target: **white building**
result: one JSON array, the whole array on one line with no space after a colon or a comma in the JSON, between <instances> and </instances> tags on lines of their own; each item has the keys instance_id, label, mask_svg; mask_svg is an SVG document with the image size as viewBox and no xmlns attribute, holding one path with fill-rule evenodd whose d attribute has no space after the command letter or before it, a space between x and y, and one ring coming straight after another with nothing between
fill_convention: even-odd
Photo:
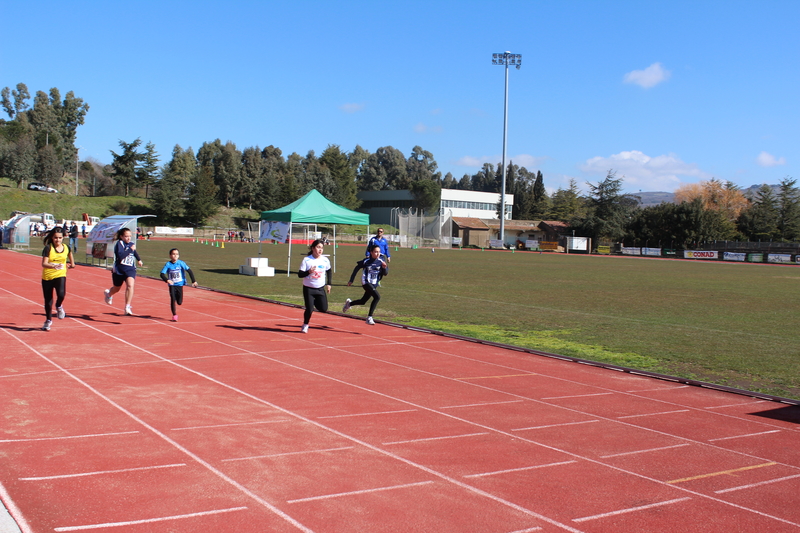
<instances>
[{"instance_id":1,"label":"white building","mask_svg":"<svg viewBox=\"0 0 800 533\"><path fill-rule=\"evenodd\" d=\"M464 217L486 219L498 219L497 206L500 202L500 193L492 193L451 189L441 189L440 213L447 217ZM385 224L397 226L397 216L399 211L406 211L413 206L413 198L409 190L388 190L386 191L362 191L356 195L363 202L357 211L369 214L371 224ZM505 194L505 220L511 220L512 208L514 198L513 194Z\"/></svg>"}]
</instances>

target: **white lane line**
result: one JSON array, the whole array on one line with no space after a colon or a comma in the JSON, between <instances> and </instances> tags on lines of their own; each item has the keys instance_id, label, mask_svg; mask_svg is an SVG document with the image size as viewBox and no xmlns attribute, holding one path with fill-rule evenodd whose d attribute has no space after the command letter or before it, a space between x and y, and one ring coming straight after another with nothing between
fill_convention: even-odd
<instances>
[{"instance_id":1,"label":"white lane line","mask_svg":"<svg viewBox=\"0 0 800 533\"><path fill-rule=\"evenodd\" d=\"M184 463L179 463L177 464L163 465L143 467L123 469L90 472L71 474L58 475L35 477L18 478L22 481L33 481L70 478L109 474L159 469L167 468L182 467L187 465Z\"/></svg>"},{"instance_id":2,"label":"white lane line","mask_svg":"<svg viewBox=\"0 0 800 533\"><path fill-rule=\"evenodd\" d=\"M401 413L410 412L414 412L418 409L407 409L405 410L400 410L379 412L363 413L324 416L316 417L318 419L331 419L352 417L367 416L379 415Z\"/></svg>"},{"instance_id":3,"label":"white lane line","mask_svg":"<svg viewBox=\"0 0 800 533\"><path fill-rule=\"evenodd\" d=\"M470 404L466 404L440 407L439 409L450 409L472 407L476 407L496 405L506 404L513 403L520 403L524 401L520 399L518 400L512 400L492 402L480 403Z\"/></svg>"},{"instance_id":4,"label":"white lane line","mask_svg":"<svg viewBox=\"0 0 800 533\"><path fill-rule=\"evenodd\" d=\"M127 432L118 432L98 434L92 434L68 436L54 437L29 438L19 439L12 439L0 440L0 443L29 442L39 441L62 440L85 438L89 438L133 434L139 433L139 431L129 431Z\"/></svg>"},{"instance_id":5,"label":"white lane line","mask_svg":"<svg viewBox=\"0 0 800 533\"><path fill-rule=\"evenodd\" d=\"M474 433L458 435L435 437L416 439L399 441L389 442L382 443L382 445L389 445L411 443L430 441L436 441L441 440L462 438L483 435L487 435L489 432L481 432L477 433Z\"/></svg>"},{"instance_id":6,"label":"white lane line","mask_svg":"<svg viewBox=\"0 0 800 533\"><path fill-rule=\"evenodd\" d=\"M745 402L741 402L733 404L714 406L705 407L702 409L710 410L715 409L719 409L731 407L735 407L755 405L756 404L767 403L767 400L758 400L760 401Z\"/></svg>"},{"instance_id":7,"label":"white lane line","mask_svg":"<svg viewBox=\"0 0 800 533\"><path fill-rule=\"evenodd\" d=\"M248 507L233 507L235 508L220 509L216 510L169 516L156 518L119 522L115 522L75 526L56 527L53 531L61 532L76 531L133 525L159 522L204 516L219 514L237 511L246 510Z\"/></svg>"},{"instance_id":8,"label":"white lane line","mask_svg":"<svg viewBox=\"0 0 800 533\"><path fill-rule=\"evenodd\" d=\"M768 484L779 482L796 478L800 477L800 473L796 475L788 476L746 485L725 489L715 491L715 493L719 494L741 490L755 487Z\"/></svg>"},{"instance_id":9,"label":"white lane line","mask_svg":"<svg viewBox=\"0 0 800 533\"><path fill-rule=\"evenodd\" d=\"M0 509L4 503L4 510L8 510L8 514L5 517L1 516L2 520L0 524L5 527L6 517L8 517L12 517L8 521L17 526L22 533L34 533L21 511L11 497L1 482L0 483ZM10 529L9 529L9 531L15 531Z\"/></svg>"},{"instance_id":10,"label":"white lane line","mask_svg":"<svg viewBox=\"0 0 800 533\"><path fill-rule=\"evenodd\" d=\"M324 495L290 500L286 503L296 503L321 500L354 495L378 492L430 484L434 481L424 481L421 482L384 487L347 492Z\"/></svg>"},{"instance_id":11,"label":"white lane line","mask_svg":"<svg viewBox=\"0 0 800 533\"><path fill-rule=\"evenodd\" d=\"M276 420L245 422L224 424L212 425L195 426L191 427L171 428L171 431L196 430L197 429L208 429L226 427L242 426L249 425L268 424L284 422L289 422L289 419L278 419Z\"/></svg>"},{"instance_id":12,"label":"white lane line","mask_svg":"<svg viewBox=\"0 0 800 533\"><path fill-rule=\"evenodd\" d=\"M683 386L667 387L663 387L648 389L636 390L632 390L626 391L626 393L635 394L645 392L653 392L670 391L678 389L687 388L690 386L688 385L681 385Z\"/></svg>"},{"instance_id":13,"label":"white lane line","mask_svg":"<svg viewBox=\"0 0 800 533\"><path fill-rule=\"evenodd\" d=\"M692 498L686 497L662 502L615 511L574 519L572 520L575 522L581 522L618 515L663 506L690 500Z\"/></svg>"},{"instance_id":14,"label":"white lane line","mask_svg":"<svg viewBox=\"0 0 800 533\"><path fill-rule=\"evenodd\" d=\"M546 428L568 426L584 424L600 422L600 420L589 420L587 421L571 422L567 423L555 424L527 427L523 428L511 429L511 431L521 431Z\"/></svg>"},{"instance_id":15,"label":"white lane line","mask_svg":"<svg viewBox=\"0 0 800 533\"><path fill-rule=\"evenodd\" d=\"M755 436L766 435L764 434L780 433L782 430L773 430L769 431L755 433L739 435L712 439L709 439L708 442L712 442L740 438Z\"/></svg>"},{"instance_id":16,"label":"white lane line","mask_svg":"<svg viewBox=\"0 0 800 533\"><path fill-rule=\"evenodd\" d=\"M541 531L543 527L535 527L526 529L522 530L518 530L509 533L528 533L536 531Z\"/></svg>"},{"instance_id":17,"label":"white lane line","mask_svg":"<svg viewBox=\"0 0 800 533\"><path fill-rule=\"evenodd\" d=\"M345 447L331 448L326 449L289 452L245 457L224 459L220 462L227 462L249 460L264 458L269 458L286 456L306 454L324 453L326 452L346 450L353 449L353 446L349 446Z\"/></svg>"},{"instance_id":18,"label":"white lane line","mask_svg":"<svg viewBox=\"0 0 800 533\"><path fill-rule=\"evenodd\" d=\"M684 443L682 444L648 449L626 452L625 452L600 456L602 458L607 458L623 456L651 452L682 447L689 446L691 443Z\"/></svg>"},{"instance_id":19,"label":"white lane line","mask_svg":"<svg viewBox=\"0 0 800 533\"><path fill-rule=\"evenodd\" d=\"M604 392L602 393L597 393L578 395L561 396L557 397L551 397L541 398L541 400L550 400L563 399L576 398L591 397L616 394L612 392Z\"/></svg>"},{"instance_id":20,"label":"white lane line","mask_svg":"<svg viewBox=\"0 0 800 533\"><path fill-rule=\"evenodd\" d=\"M676 410L660 412L652 413L641 414L621 416L617 417L619 419L627 419L631 418L644 417L661 415L678 413L687 412L691 411L688 409L681 410Z\"/></svg>"},{"instance_id":21,"label":"white lane line","mask_svg":"<svg viewBox=\"0 0 800 533\"><path fill-rule=\"evenodd\" d=\"M475 478L496 475L515 472L524 471L555 466L577 463L576 459L567 461L524 467L483 473L467 475L462 477L469 478Z\"/></svg>"}]
</instances>

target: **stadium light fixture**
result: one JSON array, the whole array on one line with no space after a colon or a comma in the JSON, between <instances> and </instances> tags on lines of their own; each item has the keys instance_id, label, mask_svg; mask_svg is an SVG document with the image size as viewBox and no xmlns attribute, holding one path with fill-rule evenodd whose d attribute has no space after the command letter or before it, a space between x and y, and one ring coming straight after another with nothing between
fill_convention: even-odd
<instances>
[{"instance_id":1,"label":"stadium light fixture","mask_svg":"<svg viewBox=\"0 0 800 533\"><path fill-rule=\"evenodd\" d=\"M514 66L519 70L522 63L522 54L513 54L508 51L502 53L494 53L492 56L492 65L501 65L505 67L505 85L504 108L503 150L502 161L502 172L500 222L500 240L504 245L505 219L506 172L507 134L508 102L508 69L509 65Z\"/></svg>"}]
</instances>

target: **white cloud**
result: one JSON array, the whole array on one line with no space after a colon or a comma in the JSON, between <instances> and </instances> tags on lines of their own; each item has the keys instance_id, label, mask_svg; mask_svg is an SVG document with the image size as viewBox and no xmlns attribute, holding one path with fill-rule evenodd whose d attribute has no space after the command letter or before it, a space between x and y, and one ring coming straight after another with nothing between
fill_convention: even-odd
<instances>
[{"instance_id":1,"label":"white cloud","mask_svg":"<svg viewBox=\"0 0 800 533\"><path fill-rule=\"evenodd\" d=\"M580 168L583 172L604 177L610 169L614 170L618 178L623 178L623 189L630 190L659 191L671 192L684 182L692 182L711 179L713 176L701 170L694 164L684 162L674 154L662 155L651 157L639 151L622 151L608 157L594 157L587 160ZM688 180L684 178L693 178Z\"/></svg>"},{"instance_id":2,"label":"white cloud","mask_svg":"<svg viewBox=\"0 0 800 533\"><path fill-rule=\"evenodd\" d=\"M784 157L777 158L771 154L764 151L762 151L758 156L756 160L759 165L763 167L771 167L775 166L784 165L786 162Z\"/></svg>"},{"instance_id":3,"label":"white cloud","mask_svg":"<svg viewBox=\"0 0 800 533\"><path fill-rule=\"evenodd\" d=\"M356 113L363 110L366 106L362 103L347 103L340 106L339 105L339 109L346 113L351 114Z\"/></svg>"},{"instance_id":4,"label":"white cloud","mask_svg":"<svg viewBox=\"0 0 800 533\"><path fill-rule=\"evenodd\" d=\"M443 129L439 126L428 126L420 121L419 123L414 126L414 131L417 133L440 133Z\"/></svg>"},{"instance_id":5,"label":"white cloud","mask_svg":"<svg viewBox=\"0 0 800 533\"><path fill-rule=\"evenodd\" d=\"M671 71L664 69L661 63L657 62L642 70L634 70L624 75L624 82L636 84L644 88L650 88L669 79L671 75Z\"/></svg>"},{"instance_id":6,"label":"white cloud","mask_svg":"<svg viewBox=\"0 0 800 533\"><path fill-rule=\"evenodd\" d=\"M481 168L485 163L489 163L497 167L501 164L502 156L483 156L479 157L469 156L464 156L455 162L455 165L469 167ZM538 157L526 154L519 154L515 156L507 156L508 161L512 162L516 165L523 167L530 171L537 170L539 165L548 158L546 157Z\"/></svg>"}]
</instances>

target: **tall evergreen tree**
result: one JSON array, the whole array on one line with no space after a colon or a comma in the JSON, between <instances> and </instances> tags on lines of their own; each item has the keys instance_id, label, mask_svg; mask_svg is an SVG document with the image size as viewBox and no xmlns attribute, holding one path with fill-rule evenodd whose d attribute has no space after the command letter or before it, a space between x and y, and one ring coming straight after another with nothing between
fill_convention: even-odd
<instances>
[{"instance_id":1,"label":"tall evergreen tree","mask_svg":"<svg viewBox=\"0 0 800 533\"><path fill-rule=\"evenodd\" d=\"M186 206L186 216L193 223L198 226L203 225L208 219L216 214L219 208L219 204L217 198L218 188L214 181L212 173L212 167L206 166L201 168L195 177L194 181L189 188L189 196Z\"/></svg>"},{"instance_id":2,"label":"tall evergreen tree","mask_svg":"<svg viewBox=\"0 0 800 533\"><path fill-rule=\"evenodd\" d=\"M582 199L575 179L570 179L569 185L567 189L560 188L553 194L552 201L552 209L550 216L555 220L569 223L584 217L584 203Z\"/></svg>"},{"instance_id":3,"label":"tall evergreen tree","mask_svg":"<svg viewBox=\"0 0 800 533\"><path fill-rule=\"evenodd\" d=\"M159 170L158 164L160 160L159 155L155 150L155 146L152 142L148 142L145 147L145 151L141 154L140 161L140 165L137 169L136 173L138 187L145 187L145 198L149 198L149 189L156 181L157 174Z\"/></svg>"},{"instance_id":4,"label":"tall evergreen tree","mask_svg":"<svg viewBox=\"0 0 800 533\"><path fill-rule=\"evenodd\" d=\"M771 186L763 184L756 193L751 207L742 214L739 219L739 230L752 241L768 241L780 236L778 227L780 216L780 210L777 198Z\"/></svg>"},{"instance_id":5,"label":"tall evergreen tree","mask_svg":"<svg viewBox=\"0 0 800 533\"><path fill-rule=\"evenodd\" d=\"M137 181L136 170L138 163L142 160L142 155L137 149L141 144L141 139L139 138L130 143L126 143L120 139L119 144L122 149L122 153L118 154L110 150L113 158L112 165L112 176L118 186L122 188L126 197L130 195L130 189L135 186Z\"/></svg>"},{"instance_id":6,"label":"tall evergreen tree","mask_svg":"<svg viewBox=\"0 0 800 533\"><path fill-rule=\"evenodd\" d=\"M327 168L336 186L332 201L349 209L355 209L362 203L356 196L357 191L355 171L351 165L346 154L342 153L338 145L329 145L320 158L320 163Z\"/></svg>"},{"instance_id":7,"label":"tall evergreen tree","mask_svg":"<svg viewBox=\"0 0 800 533\"><path fill-rule=\"evenodd\" d=\"M63 175L63 168L59 159L52 145L44 145L37 151L36 174L37 180L42 182L52 187L59 182Z\"/></svg>"},{"instance_id":8,"label":"tall evergreen tree","mask_svg":"<svg viewBox=\"0 0 800 533\"><path fill-rule=\"evenodd\" d=\"M787 177L781 180L778 198L779 217L777 227L779 238L785 242L796 242L800 237L800 191L796 186L797 180Z\"/></svg>"}]
</instances>

